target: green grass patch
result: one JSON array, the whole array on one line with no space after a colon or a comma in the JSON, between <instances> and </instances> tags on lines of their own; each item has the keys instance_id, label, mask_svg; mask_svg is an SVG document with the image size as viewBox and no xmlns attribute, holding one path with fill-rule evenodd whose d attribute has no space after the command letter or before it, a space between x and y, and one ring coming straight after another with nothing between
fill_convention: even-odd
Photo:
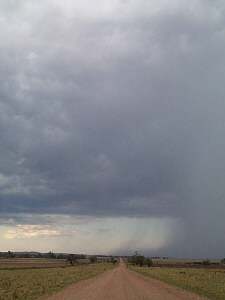
<instances>
[{"instance_id":1,"label":"green grass patch","mask_svg":"<svg viewBox=\"0 0 225 300\"><path fill-rule=\"evenodd\" d=\"M202 295L206 296L215 300L225 300L225 270L219 269L208 269L186 268L165 268L155 267L149 268L145 267L129 266L130 269L137 272L149 277L161 280L168 283L196 293Z\"/></svg>"},{"instance_id":2,"label":"green grass patch","mask_svg":"<svg viewBox=\"0 0 225 300\"><path fill-rule=\"evenodd\" d=\"M85 279L96 276L105 271L113 268L113 265L110 263L100 263L98 264L78 265L78 266L62 268L63 267L55 268L29 269L5 270L0 270L0 300L11 300L15 299L20 300L31 300L43 295L48 295L56 291L58 291L72 284Z\"/></svg>"}]
</instances>

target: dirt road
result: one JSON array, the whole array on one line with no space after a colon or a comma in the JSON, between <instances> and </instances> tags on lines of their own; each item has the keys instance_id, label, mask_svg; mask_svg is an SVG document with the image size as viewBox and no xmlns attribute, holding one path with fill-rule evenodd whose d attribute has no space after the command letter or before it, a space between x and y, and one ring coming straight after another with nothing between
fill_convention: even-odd
<instances>
[{"instance_id":1,"label":"dirt road","mask_svg":"<svg viewBox=\"0 0 225 300\"><path fill-rule=\"evenodd\" d=\"M54 294L45 300L79 300L83 299L92 300L142 300L148 299L155 300L199 300L208 299L169 285L157 280L151 279L134 272L127 269L123 261L121 261L118 267L110 271L104 273L95 278L93 278L79 282L60 292Z\"/></svg>"}]
</instances>

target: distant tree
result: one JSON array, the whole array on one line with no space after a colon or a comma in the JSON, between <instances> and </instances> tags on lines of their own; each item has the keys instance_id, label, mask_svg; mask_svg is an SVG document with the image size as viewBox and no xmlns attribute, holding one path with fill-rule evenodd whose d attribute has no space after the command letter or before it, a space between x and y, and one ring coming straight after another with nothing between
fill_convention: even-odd
<instances>
[{"instance_id":1,"label":"distant tree","mask_svg":"<svg viewBox=\"0 0 225 300\"><path fill-rule=\"evenodd\" d=\"M132 264L133 265L140 265L141 268L144 264L145 265L149 267L150 267L154 264L153 263L151 258L145 258L145 257L141 255L136 255L136 254L132 256L128 259L128 263Z\"/></svg>"},{"instance_id":2,"label":"distant tree","mask_svg":"<svg viewBox=\"0 0 225 300\"><path fill-rule=\"evenodd\" d=\"M78 259L85 259L85 255L81 254L74 254L77 260Z\"/></svg>"},{"instance_id":3,"label":"distant tree","mask_svg":"<svg viewBox=\"0 0 225 300\"><path fill-rule=\"evenodd\" d=\"M138 260L138 264L140 265L141 268L145 263L145 257L140 255L138 257L137 255Z\"/></svg>"},{"instance_id":4,"label":"distant tree","mask_svg":"<svg viewBox=\"0 0 225 300\"><path fill-rule=\"evenodd\" d=\"M70 264L73 265L74 265L76 261L76 257L75 254L69 254L67 259Z\"/></svg>"},{"instance_id":5,"label":"distant tree","mask_svg":"<svg viewBox=\"0 0 225 300\"><path fill-rule=\"evenodd\" d=\"M134 256L130 257L128 261L130 261L128 262L134 265L140 265L141 268L145 263L145 259L146 260L144 256L138 255L132 255Z\"/></svg>"},{"instance_id":6,"label":"distant tree","mask_svg":"<svg viewBox=\"0 0 225 300\"><path fill-rule=\"evenodd\" d=\"M151 258L147 258L146 257L145 262L147 266L147 267L151 267L153 264L153 262Z\"/></svg>"},{"instance_id":7,"label":"distant tree","mask_svg":"<svg viewBox=\"0 0 225 300\"><path fill-rule=\"evenodd\" d=\"M93 263L97 262L97 257L95 256L91 256L90 258L90 262Z\"/></svg>"},{"instance_id":8,"label":"distant tree","mask_svg":"<svg viewBox=\"0 0 225 300\"><path fill-rule=\"evenodd\" d=\"M41 253L37 253L36 256L36 258L43 258L43 255Z\"/></svg>"},{"instance_id":9,"label":"distant tree","mask_svg":"<svg viewBox=\"0 0 225 300\"><path fill-rule=\"evenodd\" d=\"M210 265L211 261L210 263L210 260L203 260L202 265L206 265L204 266Z\"/></svg>"},{"instance_id":10,"label":"distant tree","mask_svg":"<svg viewBox=\"0 0 225 300\"><path fill-rule=\"evenodd\" d=\"M30 258L31 256L27 251L24 255L24 258Z\"/></svg>"},{"instance_id":11,"label":"distant tree","mask_svg":"<svg viewBox=\"0 0 225 300\"><path fill-rule=\"evenodd\" d=\"M68 257L68 255L64 254L58 254L56 258L59 259L67 259Z\"/></svg>"},{"instance_id":12,"label":"distant tree","mask_svg":"<svg viewBox=\"0 0 225 300\"><path fill-rule=\"evenodd\" d=\"M221 258L221 263L224 264L225 264L225 258L223 258L222 260Z\"/></svg>"},{"instance_id":13,"label":"distant tree","mask_svg":"<svg viewBox=\"0 0 225 300\"><path fill-rule=\"evenodd\" d=\"M47 253L43 256L46 258L55 259L56 257L54 253L50 251L50 252Z\"/></svg>"},{"instance_id":14,"label":"distant tree","mask_svg":"<svg viewBox=\"0 0 225 300\"><path fill-rule=\"evenodd\" d=\"M14 258L15 257L13 253L10 251L7 252L5 257L8 258Z\"/></svg>"},{"instance_id":15,"label":"distant tree","mask_svg":"<svg viewBox=\"0 0 225 300\"><path fill-rule=\"evenodd\" d=\"M112 255L111 257L111 261L109 262L113 263L114 266L116 263L116 261L114 257Z\"/></svg>"}]
</instances>

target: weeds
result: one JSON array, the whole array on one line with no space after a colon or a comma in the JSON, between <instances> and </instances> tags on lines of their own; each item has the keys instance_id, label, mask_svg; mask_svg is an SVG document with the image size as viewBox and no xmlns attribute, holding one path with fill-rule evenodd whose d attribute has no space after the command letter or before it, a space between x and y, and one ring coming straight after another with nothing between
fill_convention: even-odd
<instances>
[{"instance_id":1,"label":"weeds","mask_svg":"<svg viewBox=\"0 0 225 300\"><path fill-rule=\"evenodd\" d=\"M141 267L143 268L131 266L129 268L142 274L180 287L184 289L189 290L198 294L204 295L215 300L225 300L225 275L224 270L212 269L176 268L167 268L153 267L154 268Z\"/></svg>"},{"instance_id":2,"label":"weeds","mask_svg":"<svg viewBox=\"0 0 225 300\"><path fill-rule=\"evenodd\" d=\"M77 282L97 275L105 271L113 268L112 264L106 263L108 264L96 264L82 265L73 267L61 268L24 269L10 270L0 270L0 300L29 300L34 299L42 295L48 295L65 287Z\"/></svg>"}]
</instances>

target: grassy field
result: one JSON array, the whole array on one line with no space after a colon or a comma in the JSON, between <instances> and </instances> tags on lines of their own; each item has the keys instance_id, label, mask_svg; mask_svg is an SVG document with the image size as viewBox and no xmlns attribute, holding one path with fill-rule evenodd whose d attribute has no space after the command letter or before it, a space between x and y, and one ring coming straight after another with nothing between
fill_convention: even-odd
<instances>
[{"instance_id":1,"label":"grassy field","mask_svg":"<svg viewBox=\"0 0 225 300\"><path fill-rule=\"evenodd\" d=\"M67 260L65 259L57 259L29 258L14 258L12 259L0 259L0 269L16 269L23 268L21 269L28 268L44 268L49 267L47 268L54 267L61 267L68 266Z\"/></svg>"},{"instance_id":2,"label":"grassy field","mask_svg":"<svg viewBox=\"0 0 225 300\"><path fill-rule=\"evenodd\" d=\"M145 267L129 266L130 270L136 271L146 276L164 281L165 282L178 286L184 289L192 291L198 294L204 295L212 299L217 300L225 299L225 270L211 269L203 268L205 269L181 268L172 268L150 267L152 268Z\"/></svg>"},{"instance_id":3,"label":"grassy field","mask_svg":"<svg viewBox=\"0 0 225 300\"><path fill-rule=\"evenodd\" d=\"M84 279L87 279L91 277L96 276L101 273L114 267L111 263L94 263L96 264L80 265L72 267L41 268L27 269L10 269L0 270L0 300L10 300L14 299L21 300L25 300L34 299L42 295L48 295L55 291L61 290L65 287Z\"/></svg>"},{"instance_id":4,"label":"grassy field","mask_svg":"<svg viewBox=\"0 0 225 300\"><path fill-rule=\"evenodd\" d=\"M42 268L61 267L65 267L69 265L69 264L66 259L56 259L36 258L15 258L11 259L0 259L0 270L5 269L18 269L23 268L21 269L28 268ZM77 262L79 264L86 264L90 263L90 259L78 259Z\"/></svg>"},{"instance_id":5,"label":"grassy field","mask_svg":"<svg viewBox=\"0 0 225 300\"><path fill-rule=\"evenodd\" d=\"M153 263L153 264L162 265L168 264L175 265L194 264L192 263L197 262L203 262L203 260L201 259L152 259ZM210 260L211 263L220 263L220 260Z\"/></svg>"}]
</instances>

